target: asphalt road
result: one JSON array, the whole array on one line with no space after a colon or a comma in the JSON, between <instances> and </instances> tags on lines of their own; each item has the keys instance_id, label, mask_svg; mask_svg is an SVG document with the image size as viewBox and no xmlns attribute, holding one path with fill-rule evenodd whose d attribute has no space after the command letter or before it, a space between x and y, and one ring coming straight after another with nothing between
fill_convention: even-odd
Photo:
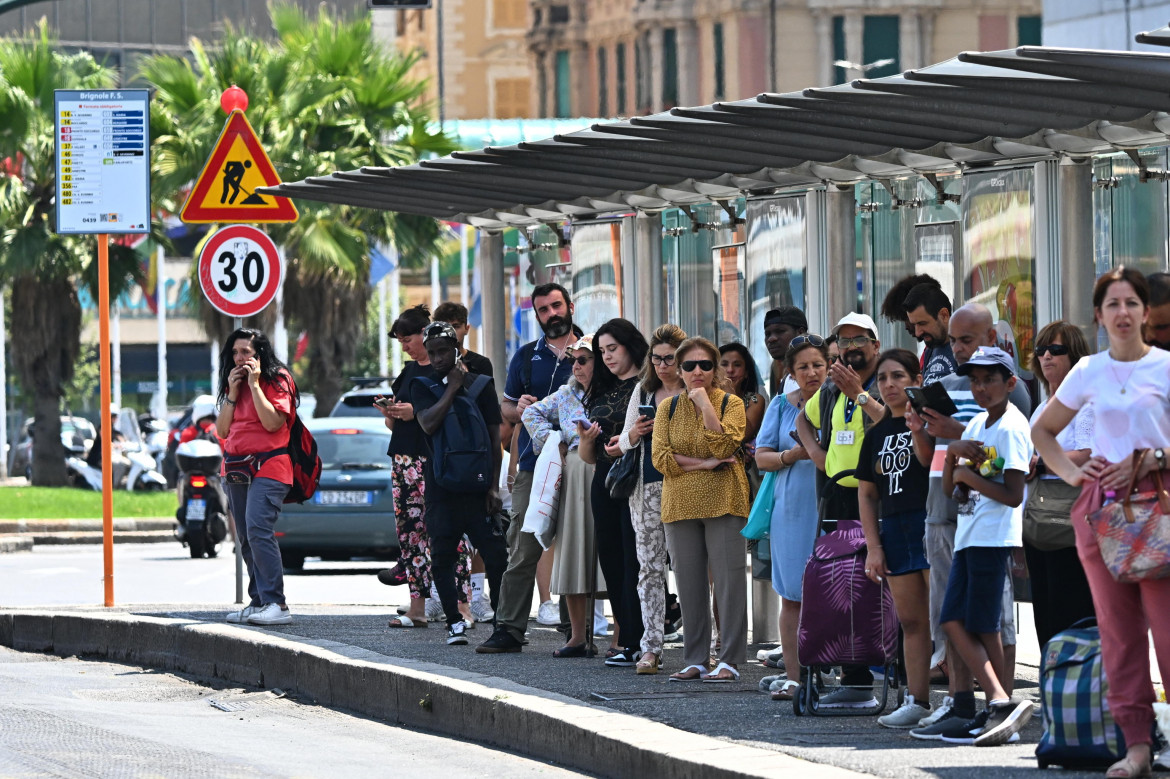
<instances>
[{"instance_id":1,"label":"asphalt road","mask_svg":"<svg viewBox=\"0 0 1170 779\"><path fill-rule=\"evenodd\" d=\"M207 686L173 675L128 666L20 653L0 647L0 776L13 777L125 776L130 777L359 777L396 775L405 770L414 777L441 777L473 771L479 777L518 779L575 777L586 775L493 749L396 727L262 691Z\"/></svg>"}]
</instances>

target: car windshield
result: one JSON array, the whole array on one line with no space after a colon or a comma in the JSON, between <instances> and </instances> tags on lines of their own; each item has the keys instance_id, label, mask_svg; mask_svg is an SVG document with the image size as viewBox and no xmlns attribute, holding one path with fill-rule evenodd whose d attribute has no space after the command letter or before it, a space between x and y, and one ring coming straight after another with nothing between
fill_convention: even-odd
<instances>
[{"instance_id":1,"label":"car windshield","mask_svg":"<svg viewBox=\"0 0 1170 779\"><path fill-rule=\"evenodd\" d=\"M330 415L336 416L382 417L381 413L373 404L375 394L356 394L342 397L334 407Z\"/></svg>"},{"instance_id":2,"label":"car windshield","mask_svg":"<svg viewBox=\"0 0 1170 779\"><path fill-rule=\"evenodd\" d=\"M354 469L358 468L371 469L390 469L392 460L387 453L389 436L378 434L354 431L350 432L322 431L314 433L318 448L318 453L322 461L322 467L326 469Z\"/></svg>"}]
</instances>

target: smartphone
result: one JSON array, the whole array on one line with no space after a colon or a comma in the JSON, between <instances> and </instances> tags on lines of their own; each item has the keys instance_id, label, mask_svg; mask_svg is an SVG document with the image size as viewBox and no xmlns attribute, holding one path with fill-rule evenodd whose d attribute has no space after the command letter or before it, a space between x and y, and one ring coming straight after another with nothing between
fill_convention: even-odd
<instances>
[{"instance_id":1,"label":"smartphone","mask_svg":"<svg viewBox=\"0 0 1170 779\"><path fill-rule=\"evenodd\" d=\"M789 434L793 441L799 446L803 446L802 442L797 432L794 430L789 432Z\"/></svg>"},{"instance_id":2,"label":"smartphone","mask_svg":"<svg viewBox=\"0 0 1170 779\"><path fill-rule=\"evenodd\" d=\"M379 398L374 401L375 404L383 408L388 408L395 403L393 395Z\"/></svg>"},{"instance_id":3,"label":"smartphone","mask_svg":"<svg viewBox=\"0 0 1170 779\"><path fill-rule=\"evenodd\" d=\"M952 416L958 413L958 409L941 384L936 383L923 387L907 387L905 391L911 405L919 415L924 409L929 408L944 416Z\"/></svg>"},{"instance_id":4,"label":"smartphone","mask_svg":"<svg viewBox=\"0 0 1170 779\"><path fill-rule=\"evenodd\" d=\"M652 405L639 405L638 410L639 414L653 420L656 415L656 407Z\"/></svg>"}]
</instances>

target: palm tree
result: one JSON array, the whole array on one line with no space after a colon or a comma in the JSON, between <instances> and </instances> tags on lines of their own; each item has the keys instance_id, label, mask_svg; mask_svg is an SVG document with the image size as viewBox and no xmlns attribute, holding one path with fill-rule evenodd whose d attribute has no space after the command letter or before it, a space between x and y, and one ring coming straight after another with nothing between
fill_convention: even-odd
<instances>
[{"instance_id":1,"label":"palm tree","mask_svg":"<svg viewBox=\"0 0 1170 779\"><path fill-rule=\"evenodd\" d=\"M416 58L386 51L374 37L369 17L338 21L323 8L313 20L295 6L275 2L269 7L277 38L276 45L228 29L214 51L192 40L193 62L163 55L146 59L140 74L157 89L152 120L155 133L154 159L161 192L171 193L170 211L179 210L178 193L193 180L209 155L223 118L218 111L218 95L234 83L249 94L248 117L283 180L296 180L364 166L391 166L412 163L425 154L445 154L457 148L450 138L428 131L427 107L421 104L425 85L407 75ZM370 290L368 283L369 246L376 241L395 245L408 265L421 266L439 242L438 222L381 211L314 203L300 203L300 219L294 224L269 226L271 236L285 251L289 263L285 286L285 310L292 325L310 334L308 383L317 395L319 413L327 413L345 388L342 380L364 333ZM231 330L226 318L207 313L201 317L213 338L222 339Z\"/></svg>"},{"instance_id":2,"label":"palm tree","mask_svg":"<svg viewBox=\"0 0 1170 779\"><path fill-rule=\"evenodd\" d=\"M59 50L44 20L26 37L0 40L0 161L7 161L0 171L0 284L10 285L12 302L11 355L22 386L33 395L36 432L33 451L33 484L55 486L66 484L64 452L60 437L60 412L65 383L71 378L80 349L81 311L76 284L86 283L97 300L96 240L91 237L57 235L54 231L55 191L53 89L103 89L117 84L116 72L98 65L89 54L66 54ZM140 273L137 258L130 249L114 245L110 250L111 298L121 294Z\"/></svg>"}]
</instances>

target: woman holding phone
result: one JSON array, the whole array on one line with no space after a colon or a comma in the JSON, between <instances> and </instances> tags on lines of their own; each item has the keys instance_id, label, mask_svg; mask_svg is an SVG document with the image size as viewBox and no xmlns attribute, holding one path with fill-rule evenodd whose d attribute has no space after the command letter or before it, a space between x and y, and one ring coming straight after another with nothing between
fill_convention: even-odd
<instances>
[{"instance_id":1,"label":"woman holding phone","mask_svg":"<svg viewBox=\"0 0 1170 779\"><path fill-rule=\"evenodd\" d=\"M283 592L283 567L274 529L292 482L292 464L287 452L290 432L300 398L289 368L277 358L269 338L259 330L238 329L229 335L220 354L218 413L215 424L225 452L226 492L236 527L236 536L249 577L249 605L227 615L227 622L263 625L290 624L292 620Z\"/></svg>"},{"instance_id":2,"label":"woman holding phone","mask_svg":"<svg viewBox=\"0 0 1170 779\"><path fill-rule=\"evenodd\" d=\"M637 588L644 628L641 644L642 656L635 667L638 674L654 674L658 672L662 653L666 615L666 588L667 558L666 541L661 516L662 474L654 467L650 447L656 409L661 402L682 393L684 386L675 361L675 350L687 337L678 325L666 324L656 328L650 339L650 353L641 371L637 389L631 394L619 443L622 453L637 448L640 465L638 484L629 500L632 524L634 528L639 569Z\"/></svg>"}]
</instances>

